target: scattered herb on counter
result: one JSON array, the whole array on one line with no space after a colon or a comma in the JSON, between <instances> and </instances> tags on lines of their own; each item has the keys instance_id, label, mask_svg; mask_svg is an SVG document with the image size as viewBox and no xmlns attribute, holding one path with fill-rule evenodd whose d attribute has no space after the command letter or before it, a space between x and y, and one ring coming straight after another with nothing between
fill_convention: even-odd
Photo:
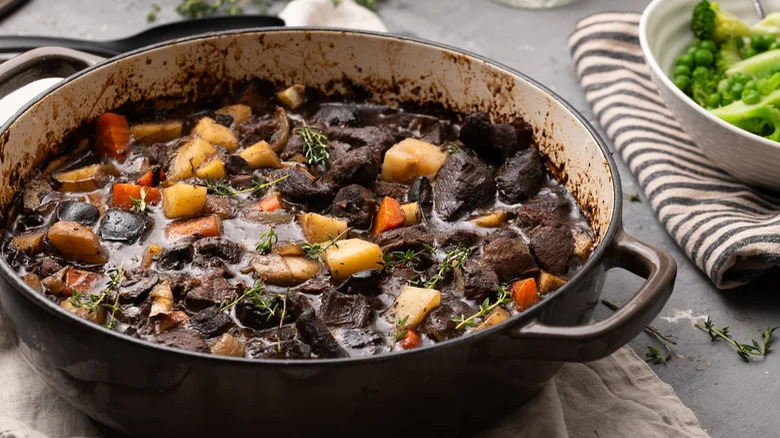
<instances>
[{"instance_id":1,"label":"scattered herb on counter","mask_svg":"<svg viewBox=\"0 0 780 438\"><path fill-rule=\"evenodd\" d=\"M497 285L496 288L499 293L497 300L492 305L490 302L490 297L486 298L480 305L480 310L476 313L467 318L463 315L452 318L452 321L457 323L456 329L460 329L466 326L473 327L477 326L475 319L481 318L489 313L494 309L504 304L507 304L513 301L511 294L504 288Z\"/></svg>"},{"instance_id":2,"label":"scattered herb on counter","mask_svg":"<svg viewBox=\"0 0 780 438\"><path fill-rule=\"evenodd\" d=\"M375 12L378 8L378 0L355 0L357 4L365 7ZM338 6L341 2L341 0L331 0L334 7Z\"/></svg>"},{"instance_id":3,"label":"scattered herb on counter","mask_svg":"<svg viewBox=\"0 0 780 438\"><path fill-rule=\"evenodd\" d=\"M630 193L628 196L630 202L641 202L641 199L637 193Z\"/></svg>"},{"instance_id":4,"label":"scattered herb on counter","mask_svg":"<svg viewBox=\"0 0 780 438\"><path fill-rule=\"evenodd\" d=\"M153 4L150 11L147 16L147 21L149 22L153 22L157 19L157 14L160 12L161 8L158 4Z\"/></svg>"},{"instance_id":5,"label":"scattered herb on counter","mask_svg":"<svg viewBox=\"0 0 780 438\"><path fill-rule=\"evenodd\" d=\"M652 363L657 365L662 364L666 365L670 361L672 357L671 353L665 355L656 348L648 345L645 355L645 360Z\"/></svg>"},{"instance_id":6,"label":"scattered herb on counter","mask_svg":"<svg viewBox=\"0 0 780 438\"><path fill-rule=\"evenodd\" d=\"M713 342L718 339L722 339L734 346L737 350L737 353L744 362L749 362L749 356L765 356L770 350L773 333L778 327L770 327L765 329L762 333L761 344L755 340L751 338L751 344L742 344L734 340L730 335L728 326L720 328L716 328L709 315L705 323L694 323L694 327L707 331Z\"/></svg>"},{"instance_id":7,"label":"scattered herb on counter","mask_svg":"<svg viewBox=\"0 0 780 438\"><path fill-rule=\"evenodd\" d=\"M203 181L209 192L215 194L223 196L232 196L240 194L253 194L271 186L275 185L288 178L288 174L271 182L264 183L257 177L253 178L252 186L246 189L236 190L227 182L223 179L218 180L207 177Z\"/></svg>"},{"instance_id":8,"label":"scattered herb on counter","mask_svg":"<svg viewBox=\"0 0 780 438\"><path fill-rule=\"evenodd\" d=\"M303 150L306 163L310 165L327 164L329 159L328 144L328 138L322 133L320 129L309 125L305 125L297 128L293 131L300 136L303 142Z\"/></svg>"},{"instance_id":9,"label":"scattered herb on counter","mask_svg":"<svg viewBox=\"0 0 780 438\"><path fill-rule=\"evenodd\" d=\"M309 244L309 243L302 245L301 249L305 252L308 258L313 259L317 259L321 258L323 253L332 246L338 247L337 243L349 230L349 228L340 233L338 236L334 237L329 236L329 240L324 243L317 243Z\"/></svg>"},{"instance_id":10,"label":"scattered herb on counter","mask_svg":"<svg viewBox=\"0 0 780 438\"><path fill-rule=\"evenodd\" d=\"M266 232L260 235L260 240L255 249L263 254L267 254L271 252L273 245L279 241L278 236L275 232L273 227Z\"/></svg>"}]
</instances>

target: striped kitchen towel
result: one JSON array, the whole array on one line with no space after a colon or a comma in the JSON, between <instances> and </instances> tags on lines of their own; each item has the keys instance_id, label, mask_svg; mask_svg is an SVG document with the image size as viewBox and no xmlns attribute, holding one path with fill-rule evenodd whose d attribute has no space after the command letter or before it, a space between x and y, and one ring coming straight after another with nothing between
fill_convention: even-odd
<instances>
[{"instance_id":1,"label":"striped kitchen towel","mask_svg":"<svg viewBox=\"0 0 780 438\"><path fill-rule=\"evenodd\" d=\"M659 220L684 251L718 288L725 289L742 285L780 264L780 199L742 184L710 162L681 128L658 94L640 48L638 35L639 15L632 13L605 13L582 18L569 40L569 49L586 98L599 122L640 184Z\"/></svg>"}]
</instances>

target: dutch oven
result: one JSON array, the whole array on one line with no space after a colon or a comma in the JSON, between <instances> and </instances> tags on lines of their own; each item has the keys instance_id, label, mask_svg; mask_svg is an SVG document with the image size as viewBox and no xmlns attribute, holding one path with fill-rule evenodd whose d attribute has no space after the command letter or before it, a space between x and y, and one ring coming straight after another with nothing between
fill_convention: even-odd
<instances>
[{"instance_id":1,"label":"dutch oven","mask_svg":"<svg viewBox=\"0 0 780 438\"><path fill-rule=\"evenodd\" d=\"M669 255L622 232L622 196L619 173L606 145L582 115L544 86L505 65L457 49L412 38L373 33L320 29L275 28L204 35L160 44L104 60L68 49L44 48L30 51L0 66L0 96L42 74L73 74L31 102L3 126L0 135L0 204L6 212L32 171L62 152L62 142L105 112L121 108L168 107L207 100L230 92L235 85L258 76L282 86L300 82L328 93L344 93L356 90L384 104L436 102L458 112L486 111L494 120L508 120L520 115L534 127L535 141L554 173L566 186L590 221L598 244L585 266L564 286L532 308L493 328L426 347L369 357L315 360L257 360L214 356L168 348L120 334L75 317L26 285L3 260L0 264L2 312L25 360L63 399L96 420L130 435L176 437L261 435L265 436L344 435L455 435L484 426L533 396L567 361L584 362L605 357L632 339L657 315L671 294L677 266ZM608 269L622 267L646 279L624 306L602 322L590 323Z\"/></svg>"}]
</instances>

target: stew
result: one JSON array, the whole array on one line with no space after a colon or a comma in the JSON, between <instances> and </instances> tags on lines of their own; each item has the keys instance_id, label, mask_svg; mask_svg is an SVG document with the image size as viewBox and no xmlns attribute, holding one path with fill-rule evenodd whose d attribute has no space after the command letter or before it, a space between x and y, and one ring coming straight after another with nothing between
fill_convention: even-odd
<instances>
[{"instance_id":1,"label":"stew","mask_svg":"<svg viewBox=\"0 0 780 438\"><path fill-rule=\"evenodd\" d=\"M521 119L498 124L485 113L458 115L435 109L406 106L391 107L326 96L298 84L280 91L254 80L236 95L185 112L104 114L90 127L91 134L70 146L71 151L47 164L28 181L9 220L3 243L4 257L29 286L75 315L118 332L168 346L226 356L291 359L349 357L416 348L491 327L533 306L568 280L588 258L593 242L591 228L571 195L547 172L545 160L533 143L531 127Z\"/></svg>"}]
</instances>

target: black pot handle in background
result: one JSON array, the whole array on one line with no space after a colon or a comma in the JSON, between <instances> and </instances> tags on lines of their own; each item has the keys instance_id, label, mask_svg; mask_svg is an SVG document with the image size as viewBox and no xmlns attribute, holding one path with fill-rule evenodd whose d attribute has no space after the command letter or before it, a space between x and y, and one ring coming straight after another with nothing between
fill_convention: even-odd
<instances>
[{"instance_id":1,"label":"black pot handle in background","mask_svg":"<svg viewBox=\"0 0 780 438\"><path fill-rule=\"evenodd\" d=\"M535 320L521 327L511 329L508 335L517 341L519 350L527 352L529 359L533 359L566 362L585 362L599 359L608 356L629 342L651 322L664 306L672 292L677 270L676 261L667 253L627 235L621 230L614 238L609 268L620 267L646 279L644 283L629 301L608 318L591 324L576 326L551 326Z\"/></svg>"},{"instance_id":2,"label":"black pot handle in background","mask_svg":"<svg viewBox=\"0 0 780 438\"><path fill-rule=\"evenodd\" d=\"M67 77L77 72L104 60L102 57L70 49L59 47L42 47L28 51L0 64L0 98L5 97L12 92L28 84L40 79L55 77Z\"/></svg>"}]
</instances>

